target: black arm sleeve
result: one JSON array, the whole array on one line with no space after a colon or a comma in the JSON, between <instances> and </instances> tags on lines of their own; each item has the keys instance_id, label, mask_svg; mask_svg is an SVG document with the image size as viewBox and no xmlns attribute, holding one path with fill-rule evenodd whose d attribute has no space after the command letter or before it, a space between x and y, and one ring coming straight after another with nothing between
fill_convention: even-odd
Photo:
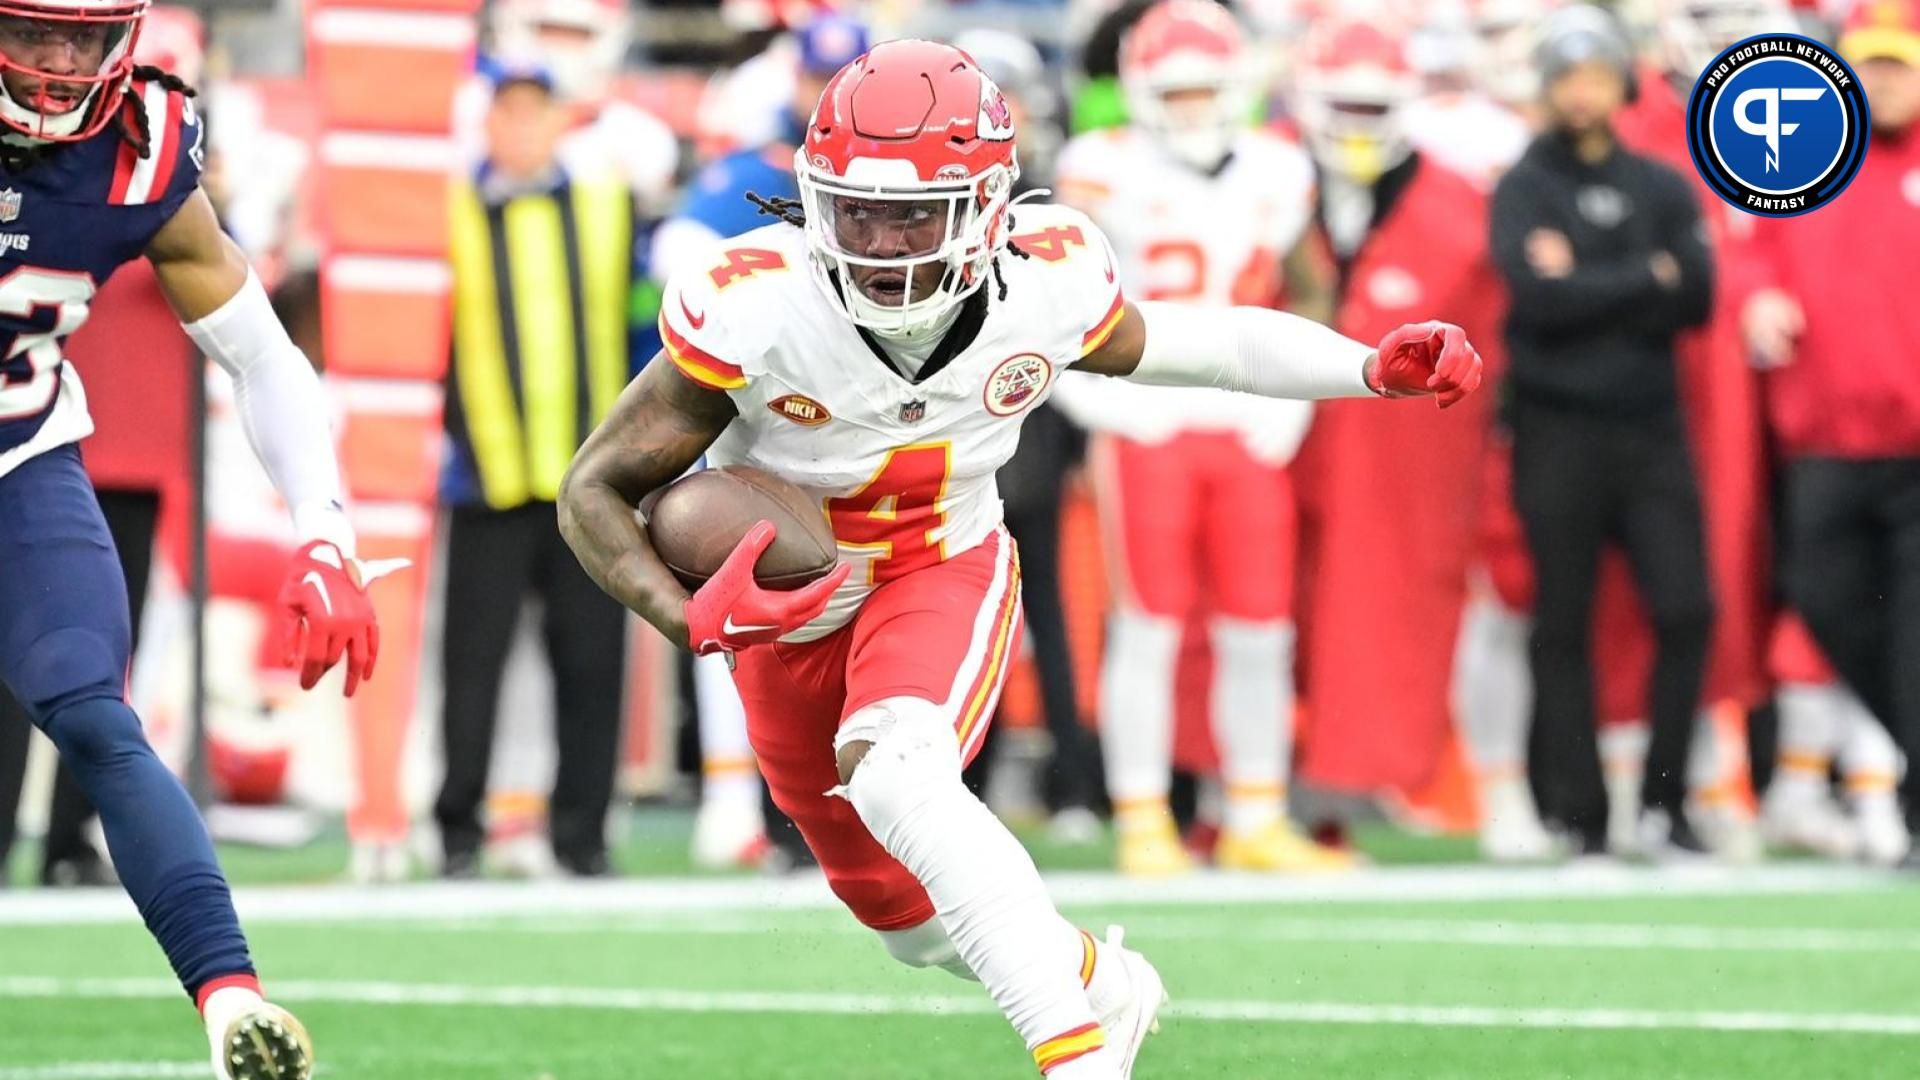
<instances>
[{"instance_id":1,"label":"black arm sleeve","mask_svg":"<svg viewBox=\"0 0 1920 1080\"><path fill-rule=\"evenodd\" d=\"M1668 329L1675 331L1703 324L1710 315L1713 296L1715 267L1705 237L1705 226L1695 194L1684 177L1665 171L1660 222L1665 246L1680 266L1680 280L1678 288L1668 293L1662 309L1671 319Z\"/></svg>"},{"instance_id":2,"label":"black arm sleeve","mask_svg":"<svg viewBox=\"0 0 1920 1080\"><path fill-rule=\"evenodd\" d=\"M1554 279L1537 275L1526 256L1526 238L1536 227L1565 231L1538 193L1537 179L1530 170L1515 168L1497 186L1491 209L1492 256L1510 291L1509 326L1552 334L1627 317L1662 291L1646 258L1594 263L1577 261L1568 275Z\"/></svg>"}]
</instances>

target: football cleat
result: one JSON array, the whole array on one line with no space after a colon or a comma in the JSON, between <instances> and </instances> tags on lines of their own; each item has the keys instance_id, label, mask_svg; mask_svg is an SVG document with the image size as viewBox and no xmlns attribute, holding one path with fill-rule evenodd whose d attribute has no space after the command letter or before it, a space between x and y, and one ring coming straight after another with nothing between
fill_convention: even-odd
<instances>
[{"instance_id":1,"label":"football cleat","mask_svg":"<svg viewBox=\"0 0 1920 1080\"><path fill-rule=\"evenodd\" d=\"M1519 863L1548 861L1561 855L1560 846L1542 824L1524 783L1489 784L1484 794L1485 805L1479 839L1481 854L1490 861L1500 863Z\"/></svg>"},{"instance_id":2,"label":"football cleat","mask_svg":"<svg viewBox=\"0 0 1920 1080\"><path fill-rule=\"evenodd\" d=\"M1870 802L1862 800L1856 802L1855 815L1860 843L1860 855L1869 863L1880 866L1896 866L1906 857L1912 845L1911 838L1897 802L1891 798Z\"/></svg>"},{"instance_id":3,"label":"football cleat","mask_svg":"<svg viewBox=\"0 0 1920 1080\"><path fill-rule=\"evenodd\" d=\"M1119 872L1127 876L1148 878L1177 876L1192 871L1193 863L1182 844L1175 822L1170 814L1162 813L1139 820L1122 822L1117 829L1117 859Z\"/></svg>"},{"instance_id":4,"label":"football cleat","mask_svg":"<svg viewBox=\"0 0 1920 1080\"><path fill-rule=\"evenodd\" d=\"M1852 859L1861 849L1861 832L1824 790L1797 791L1795 785L1777 782L1769 790L1764 802L1760 822L1761 835L1769 846L1836 859Z\"/></svg>"},{"instance_id":5,"label":"football cleat","mask_svg":"<svg viewBox=\"0 0 1920 1080\"><path fill-rule=\"evenodd\" d=\"M1709 861L1714 853L1695 830L1687 813L1649 807L1642 810L1636 818L1634 851L1647 861L1660 865L1684 865Z\"/></svg>"},{"instance_id":6,"label":"football cleat","mask_svg":"<svg viewBox=\"0 0 1920 1080\"><path fill-rule=\"evenodd\" d=\"M1157 971L1143 955L1123 946L1124 930L1118 926L1109 926L1104 943L1112 956L1121 962L1129 980L1130 992L1114 1009L1099 1017L1107 1040L1107 1047L1117 1058L1121 1080L1130 1080L1139 1052L1147 1037L1159 1031L1158 1012L1169 1000L1162 980Z\"/></svg>"},{"instance_id":7,"label":"football cleat","mask_svg":"<svg viewBox=\"0 0 1920 1080\"><path fill-rule=\"evenodd\" d=\"M691 857L695 866L704 869L733 869L759 867L769 852L770 844L765 832L764 819L758 803L744 804L731 800L709 800L702 802L696 815L691 844Z\"/></svg>"},{"instance_id":8,"label":"football cleat","mask_svg":"<svg viewBox=\"0 0 1920 1080\"><path fill-rule=\"evenodd\" d=\"M1264 873L1319 873L1351 870L1357 863L1352 853L1320 845L1303 835L1288 821L1282 819L1248 832L1224 830L1214 852L1214 862L1220 869Z\"/></svg>"},{"instance_id":9,"label":"football cleat","mask_svg":"<svg viewBox=\"0 0 1920 1080\"><path fill-rule=\"evenodd\" d=\"M314 1053L310 1036L298 1020L282 1007L263 1001L230 1019L213 1048L215 1076L220 1080L310 1080L314 1070Z\"/></svg>"}]
</instances>

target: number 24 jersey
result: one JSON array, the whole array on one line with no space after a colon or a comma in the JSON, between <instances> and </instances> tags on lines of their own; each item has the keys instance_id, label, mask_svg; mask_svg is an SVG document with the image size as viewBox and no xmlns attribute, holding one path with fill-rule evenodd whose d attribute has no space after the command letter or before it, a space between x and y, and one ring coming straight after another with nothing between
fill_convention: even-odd
<instances>
[{"instance_id":1,"label":"number 24 jersey","mask_svg":"<svg viewBox=\"0 0 1920 1080\"><path fill-rule=\"evenodd\" d=\"M943 367L916 383L875 356L839 306L813 280L803 230L780 222L722 242L709 258L690 263L668 283L660 322L667 356L681 373L704 386L729 393L738 413L708 454L713 464L748 464L779 476L817 498L830 523L843 559L856 567L822 616L787 639L814 640L847 623L869 593L886 582L967 551L990 536L1003 520L994 474L1013 455L1024 416L1050 395L1060 373L1105 342L1120 321L1123 299L1111 251L1097 227L1081 213L1064 207L1027 203L1014 210L1013 240L1028 256L1003 251L997 259L1008 291L1003 301L992 277L981 287L988 307L975 339Z\"/></svg>"}]
</instances>

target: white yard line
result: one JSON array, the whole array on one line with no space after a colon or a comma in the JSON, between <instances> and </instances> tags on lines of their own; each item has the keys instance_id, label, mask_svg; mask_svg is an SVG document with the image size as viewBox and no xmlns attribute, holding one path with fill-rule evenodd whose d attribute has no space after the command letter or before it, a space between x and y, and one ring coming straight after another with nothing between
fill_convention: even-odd
<instances>
[{"instance_id":1,"label":"white yard line","mask_svg":"<svg viewBox=\"0 0 1920 1080\"><path fill-rule=\"evenodd\" d=\"M1189 906L1326 902L1391 903L1856 893L1897 888L1902 878L1891 873L1808 863L1746 867L1709 866L1659 869L1623 865L1578 868L1390 867L1326 877L1275 877L1202 873L1170 881L1140 882L1101 872L1048 875L1049 888L1056 901L1068 905ZM435 920L516 916L834 909L840 907L818 875L781 879L652 878L612 882L428 883L381 887L330 885L241 888L234 893L242 918L253 924L360 919ZM0 926L100 924L136 921L133 905L118 891L96 890L83 893L32 891L0 896Z\"/></svg>"},{"instance_id":2,"label":"white yard line","mask_svg":"<svg viewBox=\"0 0 1920 1080\"><path fill-rule=\"evenodd\" d=\"M170 1080L174 1078L188 1078L204 1080L210 1069L208 1062L171 1062L101 1061L15 1067L0 1066L0 1080Z\"/></svg>"},{"instance_id":3,"label":"white yard line","mask_svg":"<svg viewBox=\"0 0 1920 1080\"><path fill-rule=\"evenodd\" d=\"M1714 926L1429 919L1319 919L1272 917L1223 920L1155 913L1134 916L1126 922L1132 940L1151 950L1154 941L1169 941L1405 944L1501 948L1570 948L1616 950L1802 952L1920 952L1920 932L1823 928L1731 928ZM849 918L798 925L789 917L726 913L711 917L674 913L614 917L466 919L355 922L351 929L357 933L386 931L399 934L484 933L534 935L743 936L768 934L864 937L871 933ZM315 926L338 926L338 922L315 922Z\"/></svg>"},{"instance_id":4,"label":"white yard line","mask_svg":"<svg viewBox=\"0 0 1920 1080\"><path fill-rule=\"evenodd\" d=\"M1174 1019L1228 1022L1616 1030L1644 1029L1920 1036L1920 1015L1590 1008L1525 1008L1235 1000L1174 1001L1165 1014ZM406 1006L584 1009L644 1012L840 1015L982 1015L994 1012L986 997L919 996L786 992L747 992L541 986L490 986L327 981L275 981L275 998L291 1003L310 1002ZM0 998L162 998L177 995L176 985L160 979L88 979L0 977Z\"/></svg>"}]
</instances>

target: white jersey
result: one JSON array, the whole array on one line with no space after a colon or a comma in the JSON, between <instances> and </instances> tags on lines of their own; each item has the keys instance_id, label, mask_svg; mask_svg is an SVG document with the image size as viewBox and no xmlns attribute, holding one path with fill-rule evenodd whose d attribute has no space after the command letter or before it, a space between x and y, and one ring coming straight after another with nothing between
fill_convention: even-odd
<instances>
[{"instance_id":1,"label":"white jersey","mask_svg":"<svg viewBox=\"0 0 1920 1080\"><path fill-rule=\"evenodd\" d=\"M660 326L670 360L686 377L729 394L738 414L708 453L713 464L745 464L774 473L818 499L831 524L842 559L855 567L822 616L786 640L814 640L847 623L875 586L968 551L994 534L1003 518L994 475L1015 451L1021 422L1053 390L1060 373L1108 340L1125 308L1109 246L1089 218L1065 207L1025 204L1015 210L1013 235L1029 257L1003 253L997 258L1008 292L1003 301L993 279L981 286L989 305L979 333L948 364L918 382L907 380L873 352L835 301L814 281L803 231L782 222L716 244L708 258L679 268L666 287Z\"/></svg>"},{"instance_id":2,"label":"white jersey","mask_svg":"<svg viewBox=\"0 0 1920 1080\"><path fill-rule=\"evenodd\" d=\"M1064 199L1089 213L1101 226L1116 251L1122 281L1132 297L1208 305L1271 304L1278 293L1281 262L1312 219L1314 186L1312 161L1295 143L1260 131L1243 132L1222 170L1208 176L1168 155L1151 136L1128 128L1084 134L1069 142L1060 156L1058 186ZM1061 384L1060 406L1082 425L1145 442L1161 442L1183 431L1226 431L1239 434L1252 454L1278 464L1291 458L1311 417L1310 403L1268 399L1204 388L1145 387L1075 373Z\"/></svg>"}]
</instances>

